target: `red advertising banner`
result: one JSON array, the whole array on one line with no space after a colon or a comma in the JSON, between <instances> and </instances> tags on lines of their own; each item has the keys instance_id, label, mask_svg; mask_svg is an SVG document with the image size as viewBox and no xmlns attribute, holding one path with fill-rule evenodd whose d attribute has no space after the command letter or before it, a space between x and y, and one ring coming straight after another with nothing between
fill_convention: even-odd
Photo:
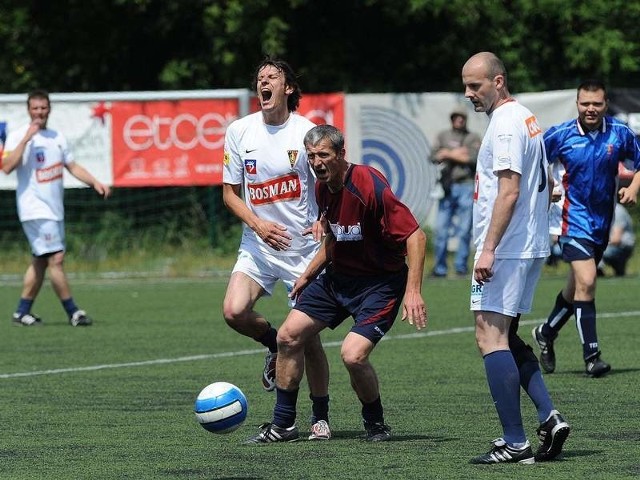
<instances>
[{"instance_id":1,"label":"red advertising banner","mask_svg":"<svg viewBox=\"0 0 640 480\"><path fill-rule=\"evenodd\" d=\"M344 133L344 94L340 93L328 93L324 94L303 94L298 108L297 113L303 115L316 124L326 124L333 125L338 128ZM250 107L252 112L258 111L259 107L257 98L253 96Z\"/></svg>"},{"instance_id":2,"label":"red advertising banner","mask_svg":"<svg viewBox=\"0 0 640 480\"><path fill-rule=\"evenodd\" d=\"M112 125L113 186L119 187L172 186L196 186L217 185L222 183L222 168L224 137L227 126L240 115L237 99L190 99L170 101L112 101L110 110ZM318 124L329 123L344 129L344 94L309 94L302 97L299 112ZM252 103L252 110L257 109L257 104Z\"/></svg>"},{"instance_id":3,"label":"red advertising banner","mask_svg":"<svg viewBox=\"0 0 640 480\"><path fill-rule=\"evenodd\" d=\"M229 99L197 100L112 102L111 110L112 122L113 180L115 187L154 186L183 186L220 184L222 180L222 166L224 135L227 127L238 115L238 101Z\"/></svg>"},{"instance_id":4,"label":"red advertising banner","mask_svg":"<svg viewBox=\"0 0 640 480\"><path fill-rule=\"evenodd\" d=\"M346 135L344 121L344 94L340 93L330 93L326 94L303 94L298 111L303 115L316 124L327 124L332 125L339 129Z\"/></svg>"}]
</instances>

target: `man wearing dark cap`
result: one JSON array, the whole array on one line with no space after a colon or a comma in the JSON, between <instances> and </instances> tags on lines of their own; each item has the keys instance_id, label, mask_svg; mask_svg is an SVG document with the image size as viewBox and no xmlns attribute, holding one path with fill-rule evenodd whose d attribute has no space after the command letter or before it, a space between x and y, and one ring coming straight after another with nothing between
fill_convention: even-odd
<instances>
[{"instance_id":1,"label":"man wearing dark cap","mask_svg":"<svg viewBox=\"0 0 640 480\"><path fill-rule=\"evenodd\" d=\"M439 132L431 160L439 166L440 174L440 181L444 194L440 200L435 230L434 268L431 276L438 277L446 277L448 271L447 260L448 245L450 234L457 239L457 248L454 263L456 274L463 276L468 275L468 263L471 235L474 180L477 155L481 142L480 136L468 131L466 126L467 114L463 109L456 109L450 114L452 129Z\"/></svg>"}]
</instances>

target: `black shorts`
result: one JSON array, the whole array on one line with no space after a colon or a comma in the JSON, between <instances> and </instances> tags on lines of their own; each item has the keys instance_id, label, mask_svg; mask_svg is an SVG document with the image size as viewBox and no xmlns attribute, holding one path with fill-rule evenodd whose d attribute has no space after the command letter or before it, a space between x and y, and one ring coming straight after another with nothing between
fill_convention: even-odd
<instances>
[{"instance_id":1,"label":"black shorts","mask_svg":"<svg viewBox=\"0 0 640 480\"><path fill-rule=\"evenodd\" d=\"M569 262L581 260L587 260L592 258L595 260L596 266L602 258L606 246L599 245L589 240L582 238L566 236L560 236L559 240L559 244L562 250L562 257L564 261Z\"/></svg>"},{"instance_id":2,"label":"black shorts","mask_svg":"<svg viewBox=\"0 0 640 480\"><path fill-rule=\"evenodd\" d=\"M392 326L402 303L407 281L408 268L404 267L400 272L374 277L357 277L328 272L323 273L303 290L294 308L323 323L333 330L350 315L356 320L350 331L361 335L376 344Z\"/></svg>"}]
</instances>

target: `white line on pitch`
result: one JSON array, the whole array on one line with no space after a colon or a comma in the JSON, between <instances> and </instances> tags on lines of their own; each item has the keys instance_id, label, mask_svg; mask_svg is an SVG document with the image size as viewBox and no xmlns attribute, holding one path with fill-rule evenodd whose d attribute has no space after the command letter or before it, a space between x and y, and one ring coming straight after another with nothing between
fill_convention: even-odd
<instances>
[{"instance_id":1,"label":"white line on pitch","mask_svg":"<svg viewBox=\"0 0 640 480\"><path fill-rule=\"evenodd\" d=\"M75 367L15 373L0 374L0 379L10 379L24 377L93 371L109 369L147 366L205 360L259 354L264 354L264 348L260 349L244 350L239 351L197 355L181 357L143 361L109 364L80 367ZM405 334L386 336L381 339L384 341L389 341L420 338L434 336L474 332L474 326L418 332ZM598 319L636 316L640 315L640 311L628 311L630 312L604 313L598 313ZM519 324L524 325L537 324L547 320L543 318L523 321ZM334 347L342 345L342 341L323 342L324 347Z\"/></svg>"}]
</instances>

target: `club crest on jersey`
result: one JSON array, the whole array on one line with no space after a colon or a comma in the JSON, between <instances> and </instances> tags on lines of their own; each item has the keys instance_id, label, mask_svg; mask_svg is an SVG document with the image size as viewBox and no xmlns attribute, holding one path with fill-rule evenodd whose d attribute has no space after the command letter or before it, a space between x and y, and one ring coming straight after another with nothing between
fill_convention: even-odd
<instances>
[{"instance_id":1,"label":"club crest on jersey","mask_svg":"<svg viewBox=\"0 0 640 480\"><path fill-rule=\"evenodd\" d=\"M299 152L298 150L288 150L287 152L290 164L292 168L293 168L297 160Z\"/></svg>"},{"instance_id":2,"label":"club crest on jersey","mask_svg":"<svg viewBox=\"0 0 640 480\"><path fill-rule=\"evenodd\" d=\"M612 144L607 144L607 154L610 158L613 155L614 151L614 145Z\"/></svg>"},{"instance_id":3,"label":"club crest on jersey","mask_svg":"<svg viewBox=\"0 0 640 480\"><path fill-rule=\"evenodd\" d=\"M42 164L45 162L45 149L42 147L36 147L35 152L35 158L37 163Z\"/></svg>"},{"instance_id":4,"label":"club crest on jersey","mask_svg":"<svg viewBox=\"0 0 640 480\"><path fill-rule=\"evenodd\" d=\"M257 161L254 159L246 159L244 160L245 170L247 174L256 174L257 172Z\"/></svg>"}]
</instances>

